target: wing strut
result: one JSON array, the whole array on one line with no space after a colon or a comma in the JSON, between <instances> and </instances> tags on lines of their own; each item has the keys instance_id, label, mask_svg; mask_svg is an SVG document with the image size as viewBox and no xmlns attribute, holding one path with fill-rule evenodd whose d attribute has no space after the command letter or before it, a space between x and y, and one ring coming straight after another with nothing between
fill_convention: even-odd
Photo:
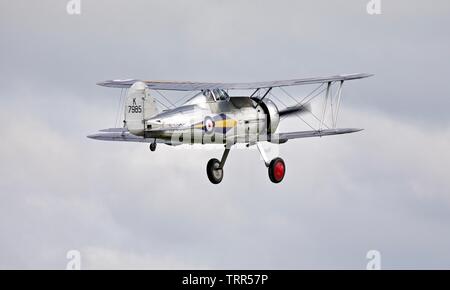
<instances>
[{"instance_id":1,"label":"wing strut","mask_svg":"<svg viewBox=\"0 0 450 290\"><path fill-rule=\"evenodd\" d=\"M326 111L327 107L327 104L330 92L331 84L331 82L328 82L325 96L324 103L323 113L322 116L319 128L319 131L322 131L322 129L325 124L324 125Z\"/></svg>"},{"instance_id":2,"label":"wing strut","mask_svg":"<svg viewBox=\"0 0 450 290\"><path fill-rule=\"evenodd\" d=\"M269 94L272 89L272 87L270 87L265 93L261 99L259 100L261 101Z\"/></svg>"},{"instance_id":3,"label":"wing strut","mask_svg":"<svg viewBox=\"0 0 450 290\"><path fill-rule=\"evenodd\" d=\"M320 132L326 129L336 129L342 98L342 88L345 80L339 80L337 81L330 81L326 83L326 87L321 85L316 88L300 101L299 101L288 93L282 88L280 88L283 92L297 103L295 106L288 106L280 99L270 92L268 93L286 108L280 110L280 116L285 117L291 114L296 116L312 129ZM317 116L311 111L310 104L315 98L323 98L322 106L320 114ZM305 113L309 113L318 122L316 126L313 126L299 115ZM332 89L336 87L336 92Z\"/></svg>"},{"instance_id":4,"label":"wing strut","mask_svg":"<svg viewBox=\"0 0 450 290\"><path fill-rule=\"evenodd\" d=\"M336 108L336 112L334 121L333 126L335 128L336 128L338 117L340 105L341 101L342 89L344 81L340 81L339 87L338 90L338 98Z\"/></svg>"},{"instance_id":5,"label":"wing strut","mask_svg":"<svg viewBox=\"0 0 450 290\"><path fill-rule=\"evenodd\" d=\"M259 92L260 88L257 88L250 96L251 99L255 94Z\"/></svg>"}]
</instances>

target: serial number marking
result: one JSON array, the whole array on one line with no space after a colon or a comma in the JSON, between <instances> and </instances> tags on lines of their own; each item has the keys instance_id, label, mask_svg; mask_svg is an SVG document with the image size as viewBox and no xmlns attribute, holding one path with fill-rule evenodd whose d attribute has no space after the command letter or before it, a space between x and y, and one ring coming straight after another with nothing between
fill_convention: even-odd
<instances>
[{"instance_id":1,"label":"serial number marking","mask_svg":"<svg viewBox=\"0 0 450 290\"><path fill-rule=\"evenodd\" d=\"M131 105L133 106L128 106L128 113L142 113L142 106L140 105Z\"/></svg>"}]
</instances>

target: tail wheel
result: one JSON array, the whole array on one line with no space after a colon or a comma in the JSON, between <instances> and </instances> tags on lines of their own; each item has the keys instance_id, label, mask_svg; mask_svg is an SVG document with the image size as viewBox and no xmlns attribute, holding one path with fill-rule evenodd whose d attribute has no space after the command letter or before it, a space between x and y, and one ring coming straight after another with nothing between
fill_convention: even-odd
<instances>
[{"instance_id":1,"label":"tail wheel","mask_svg":"<svg viewBox=\"0 0 450 290\"><path fill-rule=\"evenodd\" d=\"M268 170L270 180L274 183L280 183L283 179L285 175L286 169L286 167L283 159L281 158L274 158L270 163Z\"/></svg>"},{"instance_id":2,"label":"tail wheel","mask_svg":"<svg viewBox=\"0 0 450 290\"><path fill-rule=\"evenodd\" d=\"M208 163L207 164L207 175L210 182L214 184L218 184L222 181L223 177L223 168L220 168L220 162L219 160L214 158L215 159L210 159Z\"/></svg>"}]
</instances>

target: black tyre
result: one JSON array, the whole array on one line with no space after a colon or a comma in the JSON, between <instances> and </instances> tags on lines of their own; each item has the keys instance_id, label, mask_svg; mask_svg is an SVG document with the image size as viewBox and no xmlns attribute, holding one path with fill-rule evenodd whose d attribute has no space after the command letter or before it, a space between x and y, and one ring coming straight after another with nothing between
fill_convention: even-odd
<instances>
[{"instance_id":1,"label":"black tyre","mask_svg":"<svg viewBox=\"0 0 450 290\"><path fill-rule=\"evenodd\" d=\"M154 152L156 149L156 143L150 143L150 146L149 147L152 152Z\"/></svg>"},{"instance_id":2,"label":"black tyre","mask_svg":"<svg viewBox=\"0 0 450 290\"><path fill-rule=\"evenodd\" d=\"M219 160L214 158L215 159L210 159L208 163L207 164L207 175L210 182L214 184L218 184L222 181L223 177L223 168L219 168L220 164L220 162Z\"/></svg>"},{"instance_id":3,"label":"black tyre","mask_svg":"<svg viewBox=\"0 0 450 290\"><path fill-rule=\"evenodd\" d=\"M271 162L268 168L269 177L272 182L275 183L280 183L283 179L285 175L286 169L286 167L283 159L281 158L276 158L271 161Z\"/></svg>"}]
</instances>

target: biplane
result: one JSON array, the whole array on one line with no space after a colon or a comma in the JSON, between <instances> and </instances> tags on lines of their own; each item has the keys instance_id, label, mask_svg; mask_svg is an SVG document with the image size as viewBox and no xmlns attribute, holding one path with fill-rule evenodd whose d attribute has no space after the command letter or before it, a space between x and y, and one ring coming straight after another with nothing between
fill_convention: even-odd
<instances>
[{"instance_id":1,"label":"biplane","mask_svg":"<svg viewBox=\"0 0 450 290\"><path fill-rule=\"evenodd\" d=\"M158 143L174 146L184 144L223 144L224 150L221 160L214 158L209 160L206 167L207 178L215 185L223 180L225 162L233 145L240 143L250 146L257 146L267 168L270 180L275 183L280 183L285 176L286 168L284 160L279 157L269 160L262 143L267 142L282 144L292 139L337 135L357 132L363 129L336 127L344 82L369 77L371 74L347 74L333 76L262 82L244 83L175 82L157 81L143 81L134 79L122 80L108 80L97 84L101 86L125 89L123 127L105 129L87 137L99 140L149 143L150 150L155 151ZM319 122L319 126L306 131L278 132L280 121L286 117L303 114L312 113L310 102L318 96L323 97L323 107L319 116L314 115ZM303 85L317 85L315 89L294 105L280 108L272 98L274 88L279 88ZM160 91L196 92L196 94L180 105L162 110L157 95L164 97ZM232 96L230 91L245 90L253 92L244 96ZM331 111L331 125L325 123L325 115L329 116Z\"/></svg>"}]
</instances>

